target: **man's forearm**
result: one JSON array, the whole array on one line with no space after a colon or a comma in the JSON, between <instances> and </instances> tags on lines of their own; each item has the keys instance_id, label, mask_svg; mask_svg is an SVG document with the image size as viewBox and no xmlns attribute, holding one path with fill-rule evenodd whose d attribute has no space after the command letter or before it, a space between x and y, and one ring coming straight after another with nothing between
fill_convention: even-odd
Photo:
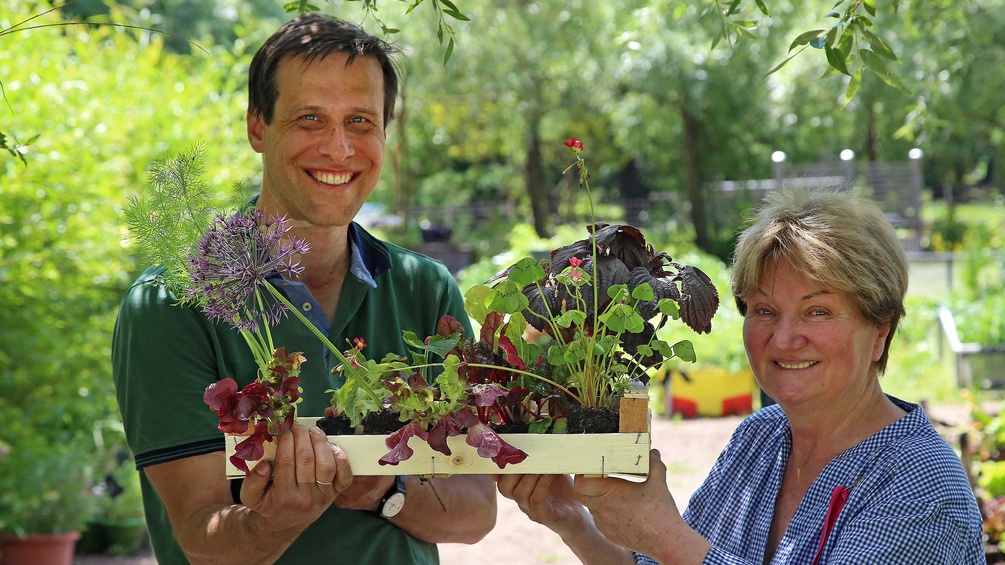
<instances>
[{"instance_id":1,"label":"man's forearm","mask_svg":"<svg viewBox=\"0 0 1005 565\"><path fill-rule=\"evenodd\" d=\"M182 522L182 527L175 530L176 537L191 565L246 564L264 565L274 563L290 546L302 530L292 529L280 529L265 523L260 514L243 505L235 504L204 510L204 516L193 516Z\"/></svg>"},{"instance_id":2,"label":"man's forearm","mask_svg":"<svg viewBox=\"0 0 1005 565\"><path fill-rule=\"evenodd\" d=\"M495 525L496 513L495 483L488 477L479 475L467 475L421 481L412 475L406 479L407 491L405 504L401 512L390 521L418 539L434 543L475 543L483 538Z\"/></svg>"}]
</instances>

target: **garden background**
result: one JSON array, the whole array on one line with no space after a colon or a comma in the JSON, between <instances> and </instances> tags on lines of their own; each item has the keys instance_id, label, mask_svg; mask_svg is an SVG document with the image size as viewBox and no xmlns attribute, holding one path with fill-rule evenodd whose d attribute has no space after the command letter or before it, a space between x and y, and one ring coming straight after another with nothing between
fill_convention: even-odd
<instances>
[{"instance_id":1,"label":"garden background","mask_svg":"<svg viewBox=\"0 0 1005 565\"><path fill-rule=\"evenodd\" d=\"M782 151L790 163L835 162L844 149L865 163L903 162L918 148L923 172L918 249L951 260L948 283L914 292L883 383L888 392L912 402L964 405L968 399L956 378L956 360L939 327L939 305L953 311L963 341L1005 347L1005 70L1005 0L920 0L870 8L873 2L742 2L639 0L455 1L466 20L452 16L449 2L317 0L317 7L378 31L382 26L401 30L387 37L404 48L402 98L390 129L387 167L365 217L372 232L417 250L448 242L465 257L457 276L464 291L520 256L582 238L589 205L572 178L561 176L570 159L562 141L573 135L584 141L601 222L642 221L651 244L709 273L724 299L709 336L692 335L700 366L744 368L739 318L728 297L728 253L745 212L722 199L722 182L774 178L772 155ZM129 198L142 193L149 165L202 143L205 147L205 180L223 197L237 180L256 184L260 163L244 137L245 77L253 50L288 16L281 0L82 0L50 13L51 3L31 0L0 4L0 133L0 272L0 509L15 507L52 520L136 513L135 497L112 504L104 477L112 475L128 493L132 482L110 375L110 338L120 296L143 267L129 242L121 214ZM836 51L798 40L806 31L851 29L854 21L871 33ZM970 391L984 406L1001 398L977 384ZM23 485L28 481L53 489L26 500ZM898 60L874 61L883 45ZM638 202L656 203L637 216Z\"/></svg>"}]
</instances>

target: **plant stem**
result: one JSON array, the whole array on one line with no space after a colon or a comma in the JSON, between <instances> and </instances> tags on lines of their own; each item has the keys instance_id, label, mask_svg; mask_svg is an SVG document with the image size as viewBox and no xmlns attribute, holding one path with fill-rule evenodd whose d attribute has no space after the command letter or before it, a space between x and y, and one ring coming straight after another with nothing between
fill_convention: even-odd
<instances>
[{"instance_id":1,"label":"plant stem","mask_svg":"<svg viewBox=\"0 0 1005 565\"><path fill-rule=\"evenodd\" d=\"M326 336L295 307L290 302L290 301L271 284L265 284L266 288L272 293L274 297L285 305L289 311L293 312L298 318L337 358L345 371L350 372L354 371L353 367L338 348L334 346ZM383 401L375 392L366 380L357 376L357 380L359 384L369 396L379 404Z\"/></svg>"}]
</instances>

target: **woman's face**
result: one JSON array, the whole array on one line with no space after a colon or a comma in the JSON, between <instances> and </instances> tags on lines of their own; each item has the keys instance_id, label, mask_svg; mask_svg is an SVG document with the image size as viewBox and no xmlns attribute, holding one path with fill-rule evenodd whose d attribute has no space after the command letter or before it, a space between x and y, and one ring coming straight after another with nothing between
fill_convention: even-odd
<instances>
[{"instance_id":1,"label":"woman's face","mask_svg":"<svg viewBox=\"0 0 1005 565\"><path fill-rule=\"evenodd\" d=\"M744 343L751 366L762 389L785 409L808 407L841 409L867 398L877 382L874 364L882 355L889 326L875 326L867 322L848 296L798 274L785 260L765 269L760 286L751 296L746 296L747 310L743 330Z\"/></svg>"}]
</instances>

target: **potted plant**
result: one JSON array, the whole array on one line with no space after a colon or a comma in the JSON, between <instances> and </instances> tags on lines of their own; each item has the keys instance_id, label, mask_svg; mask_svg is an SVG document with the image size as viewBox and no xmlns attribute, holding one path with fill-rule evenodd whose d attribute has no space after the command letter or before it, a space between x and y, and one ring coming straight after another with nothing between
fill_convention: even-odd
<instances>
[{"instance_id":1,"label":"potted plant","mask_svg":"<svg viewBox=\"0 0 1005 565\"><path fill-rule=\"evenodd\" d=\"M27 443L11 446L8 455L0 461L0 551L3 555L5 565L69 565L72 561L76 542L96 510L96 501L92 491L92 454L81 446L87 444L79 437L77 441L62 444L46 445Z\"/></svg>"}]
</instances>

